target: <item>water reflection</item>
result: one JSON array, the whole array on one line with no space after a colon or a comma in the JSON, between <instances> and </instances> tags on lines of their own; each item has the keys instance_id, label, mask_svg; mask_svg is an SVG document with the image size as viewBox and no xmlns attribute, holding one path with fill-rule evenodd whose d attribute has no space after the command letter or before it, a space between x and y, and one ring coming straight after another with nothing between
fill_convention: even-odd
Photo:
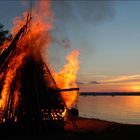
<instances>
[{"instance_id":1,"label":"water reflection","mask_svg":"<svg viewBox=\"0 0 140 140\"><path fill-rule=\"evenodd\" d=\"M81 117L93 118L97 118L112 121L124 123L135 124L140 124L140 96L136 96L132 97L133 96L123 97L118 97L107 96L103 97L89 96L79 96L78 107L79 109L79 113Z\"/></svg>"}]
</instances>

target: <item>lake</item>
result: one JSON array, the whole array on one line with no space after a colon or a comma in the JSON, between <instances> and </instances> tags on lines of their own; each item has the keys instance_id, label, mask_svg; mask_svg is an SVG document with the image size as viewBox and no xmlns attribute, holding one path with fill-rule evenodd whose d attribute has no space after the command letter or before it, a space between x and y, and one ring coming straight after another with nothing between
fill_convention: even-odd
<instances>
[{"instance_id":1,"label":"lake","mask_svg":"<svg viewBox=\"0 0 140 140\"><path fill-rule=\"evenodd\" d=\"M104 120L117 122L121 123L136 124L140 124L140 96L84 96L80 95L78 99L78 103L77 106L79 110L79 116L81 117L92 118L96 118Z\"/></svg>"}]
</instances>

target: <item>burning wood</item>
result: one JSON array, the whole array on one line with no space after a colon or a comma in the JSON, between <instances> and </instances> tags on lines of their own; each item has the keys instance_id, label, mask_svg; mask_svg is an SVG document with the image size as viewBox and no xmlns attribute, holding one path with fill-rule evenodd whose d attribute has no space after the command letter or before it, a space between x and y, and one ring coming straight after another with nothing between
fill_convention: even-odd
<instances>
[{"instance_id":1,"label":"burning wood","mask_svg":"<svg viewBox=\"0 0 140 140\"><path fill-rule=\"evenodd\" d=\"M51 37L49 32L52 28L53 13L50 8L51 4L49 0L44 4L43 1L39 1L38 7L33 8L32 13L32 20L30 20L28 12L23 13L23 18L18 17L14 22L14 27L12 28L12 32L13 36L15 36L10 45L4 50L0 56L0 75L1 73L0 81L1 85L0 89L1 91L0 108L2 111L0 114L0 119L1 123L9 120L13 120L13 122L21 122L25 125L29 125L28 122L36 120L36 124L39 128L41 121L59 120L63 124L65 112L66 109L71 108L77 97L77 92L76 77L79 66L78 58L79 52L76 50L67 56L67 63L60 72L56 73L52 70L50 70L42 58L42 50L47 49L51 41ZM68 93L65 91L70 91L73 90L72 93ZM44 123L43 125L48 125Z\"/></svg>"}]
</instances>

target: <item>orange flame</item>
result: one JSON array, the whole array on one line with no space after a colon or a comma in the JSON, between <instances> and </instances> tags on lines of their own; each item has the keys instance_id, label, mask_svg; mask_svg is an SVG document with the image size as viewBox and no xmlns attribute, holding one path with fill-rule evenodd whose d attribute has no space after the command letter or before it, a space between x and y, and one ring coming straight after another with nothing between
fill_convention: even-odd
<instances>
[{"instance_id":1,"label":"orange flame","mask_svg":"<svg viewBox=\"0 0 140 140\"><path fill-rule=\"evenodd\" d=\"M24 57L25 53L21 53L23 54L19 53L21 54L15 57L11 60L9 65L8 68L5 78L4 85L1 93L2 99L0 101L0 107L3 109L5 109L6 105L7 105L8 99L10 93L10 89L12 85L12 83L16 75L17 70L22 63L22 58Z\"/></svg>"},{"instance_id":2,"label":"orange flame","mask_svg":"<svg viewBox=\"0 0 140 140\"><path fill-rule=\"evenodd\" d=\"M8 103L8 99L10 94L10 89L12 85L12 83L16 76L16 74L18 70L23 64L23 60L30 54L31 54L33 49L37 52L39 53L43 47L48 47L50 41L50 37L49 32L52 28L52 24L53 14L50 8L50 1L48 0L47 2L39 1L39 2L37 7L33 8L32 13L32 17L33 15L32 21L28 27L28 30L27 30L25 35L22 36L18 42L17 45L16 53L8 65L6 72L3 88L1 93L0 106L1 109L5 109ZM13 23L14 23L14 26L11 30L13 36L17 35L16 34L22 26L26 24L27 20L27 16L28 12L24 12L22 16L23 17L16 17ZM14 93L14 102L13 107L17 105L19 93L18 89L20 88L18 87L16 87ZM7 48L8 44L9 43L4 43L3 48Z\"/></svg>"},{"instance_id":3,"label":"orange flame","mask_svg":"<svg viewBox=\"0 0 140 140\"><path fill-rule=\"evenodd\" d=\"M60 72L54 74L54 79L55 79L57 84L59 88L63 89L64 88L70 88L77 87L76 81L77 77L77 73L79 68L79 63L78 59L79 51L75 50L73 51L69 54L68 54L66 58L67 62L68 63L64 65L64 66L60 71ZM75 101L76 101L77 95L77 91L72 91L70 92L65 92L61 93L62 97L66 103L66 105L69 107L67 108L71 108Z\"/></svg>"},{"instance_id":4,"label":"orange flame","mask_svg":"<svg viewBox=\"0 0 140 140\"><path fill-rule=\"evenodd\" d=\"M51 4L50 0L45 1L45 2L41 0L40 2L39 0L38 6L34 7L32 11L32 20L25 35L22 36L18 42L17 47L18 48L16 53L10 62L7 69L3 87L1 95L2 99L0 101L0 108L5 109L8 103L8 98L10 94L10 88L12 85L13 80L14 80L17 75L17 72L20 67L23 66L23 60L34 50L35 54L40 52L48 47L50 42L51 42L51 39L49 31L51 30L53 26L52 24L54 16L52 11L51 10ZM59 88L70 88L77 87L76 82L76 77L79 67L79 63L78 58L79 52L76 50L67 56L67 59L68 63L63 67L61 71L57 73L53 73L55 79L57 83ZM27 16L28 12L24 12L22 16L23 17L17 17L14 21L14 26L11 30L13 36L17 35L16 34L22 26L26 24L27 20ZM77 92L75 91L71 91L73 92L69 92L61 93L63 98L66 102L66 103L69 108L72 107L72 106L75 101L77 96ZM18 105L19 91L20 85L16 85L16 87L14 93L14 99L13 108L14 108ZM6 48L5 45L4 48Z\"/></svg>"}]
</instances>

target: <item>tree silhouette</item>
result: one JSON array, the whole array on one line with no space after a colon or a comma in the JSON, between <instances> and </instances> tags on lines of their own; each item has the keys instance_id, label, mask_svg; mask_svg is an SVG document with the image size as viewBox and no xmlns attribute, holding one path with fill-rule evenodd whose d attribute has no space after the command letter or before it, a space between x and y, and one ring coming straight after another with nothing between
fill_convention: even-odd
<instances>
[{"instance_id":1,"label":"tree silhouette","mask_svg":"<svg viewBox=\"0 0 140 140\"><path fill-rule=\"evenodd\" d=\"M12 36L8 30L4 30L4 25L0 23L0 46L2 46L5 40L11 40L12 38Z\"/></svg>"}]
</instances>

